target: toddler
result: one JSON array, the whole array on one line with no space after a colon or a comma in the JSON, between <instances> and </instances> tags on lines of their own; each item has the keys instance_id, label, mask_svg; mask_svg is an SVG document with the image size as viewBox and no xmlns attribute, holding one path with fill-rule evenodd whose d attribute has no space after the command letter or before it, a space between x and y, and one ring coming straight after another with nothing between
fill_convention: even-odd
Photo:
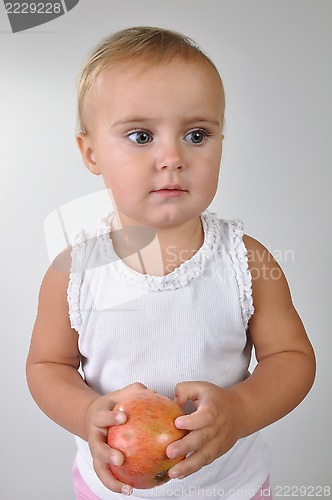
<instances>
[{"instance_id":1,"label":"toddler","mask_svg":"<svg viewBox=\"0 0 332 500\"><path fill-rule=\"evenodd\" d=\"M150 27L133 27L116 33L99 44L81 71L78 95L79 131L77 141L85 165L94 175L101 175L111 197L114 210L99 221L93 231L78 230L69 249L71 266L67 271L50 265L41 284L38 308L27 361L27 379L32 396L43 411L57 423L75 435L78 451L72 468L76 499L113 500L120 492L142 498L199 498L203 496L241 500L269 498L270 451L258 431L283 417L301 402L312 386L315 374L315 357L301 320L293 306L288 286L281 268L262 244L244 234L241 220L224 220L208 209L217 191L222 149L225 100L222 80L214 64L191 39L174 31ZM185 415L174 420L176 427L190 431L186 436L166 447L168 457L187 456L168 471L170 481L152 489L140 490L120 482L110 473L109 464L121 465L124 459L122 452L107 446L107 428L125 422L126 414L112 410L117 402L133 392L152 390L172 398L185 410ZM247 371L253 351L258 363L252 374Z\"/></svg>"}]
</instances>

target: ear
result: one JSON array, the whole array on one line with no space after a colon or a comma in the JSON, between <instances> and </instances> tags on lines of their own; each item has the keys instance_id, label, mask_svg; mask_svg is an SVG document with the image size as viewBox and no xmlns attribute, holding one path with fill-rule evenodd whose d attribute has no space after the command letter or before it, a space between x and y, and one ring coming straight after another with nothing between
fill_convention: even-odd
<instances>
[{"instance_id":1,"label":"ear","mask_svg":"<svg viewBox=\"0 0 332 500\"><path fill-rule=\"evenodd\" d=\"M79 149L84 163L89 170L95 175L100 175L101 171L96 162L94 152L92 141L89 135L84 133L79 133L76 138Z\"/></svg>"}]
</instances>

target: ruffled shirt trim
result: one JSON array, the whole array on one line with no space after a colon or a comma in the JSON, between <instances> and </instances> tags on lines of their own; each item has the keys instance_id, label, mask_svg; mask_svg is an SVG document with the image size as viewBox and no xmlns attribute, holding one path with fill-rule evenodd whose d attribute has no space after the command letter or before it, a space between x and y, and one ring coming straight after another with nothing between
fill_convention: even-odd
<instances>
[{"instance_id":1,"label":"ruffled shirt trim","mask_svg":"<svg viewBox=\"0 0 332 500\"><path fill-rule=\"evenodd\" d=\"M80 292L84 266L84 260L86 244L86 234L84 229L80 228L73 234L72 239L71 262L70 276L67 291L67 299L69 307L69 315L71 327L79 331L82 324L82 320L80 312Z\"/></svg>"},{"instance_id":2,"label":"ruffled shirt trim","mask_svg":"<svg viewBox=\"0 0 332 500\"><path fill-rule=\"evenodd\" d=\"M248 264L247 250L243 242L243 222L239 219L235 219L229 224L230 234L230 252L234 267L236 279L239 290L239 295L241 307L244 326L245 330L247 328L249 319L253 315L254 311L252 292L252 279Z\"/></svg>"},{"instance_id":3,"label":"ruffled shirt trim","mask_svg":"<svg viewBox=\"0 0 332 500\"><path fill-rule=\"evenodd\" d=\"M100 248L104 255L109 261L113 261L115 269L131 282L151 291L173 290L185 286L194 278L202 274L205 268L207 263L215 251L219 248L220 242L220 222L215 213L206 210L200 216L202 223L204 234L204 240L203 244L193 256L188 260L184 262L170 273L162 276L157 276L139 273L125 264L119 257L114 259L115 252L110 234L112 220L116 212L111 212L105 217L100 219L97 232Z\"/></svg>"}]
</instances>

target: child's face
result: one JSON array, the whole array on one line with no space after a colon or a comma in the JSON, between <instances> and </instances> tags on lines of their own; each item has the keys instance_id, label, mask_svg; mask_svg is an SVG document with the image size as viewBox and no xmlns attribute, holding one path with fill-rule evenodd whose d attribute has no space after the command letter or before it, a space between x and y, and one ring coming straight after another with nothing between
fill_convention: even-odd
<instances>
[{"instance_id":1,"label":"child's face","mask_svg":"<svg viewBox=\"0 0 332 500\"><path fill-rule=\"evenodd\" d=\"M222 148L221 118L222 114L222 93L219 80L213 68L177 60L143 70L138 64L129 69L122 66L113 67L104 71L97 80L87 102L88 134L79 134L78 141L85 163L93 173L102 175L106 186L111 190L114 203L123 223L148 225L155 227L169 227L183 223L197 216L208 207L214 197L217 187ZM157 191L167 185L179 185L183 191Z\"/></svg>"}]
</instances>

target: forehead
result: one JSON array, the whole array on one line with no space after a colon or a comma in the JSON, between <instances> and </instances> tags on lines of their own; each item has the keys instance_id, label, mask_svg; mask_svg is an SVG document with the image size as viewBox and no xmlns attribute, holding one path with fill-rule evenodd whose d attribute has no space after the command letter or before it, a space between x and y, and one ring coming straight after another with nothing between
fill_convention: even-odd
<instances>
[{"instance_id":1,"label":"forehead","mask_svg":"<svg viewBox=\"0 0 332 500\"><path fill-rule=\"evenodd\" d=\"M144 114L148 106L153 108L157 114L161 112L165 114L175 111L179 113L202 113L206 112L222 115L224 106L222 84L218 74L211 64L203 62L188 62L180 60L172 60L172 61L152 66L141 63L135 63L131 65L118 64L104 69L97 77L86 100L86 110L87 118L90 123L105 115L120 113L124 114L136 112Z\"/></svg>"}]
</instances>

